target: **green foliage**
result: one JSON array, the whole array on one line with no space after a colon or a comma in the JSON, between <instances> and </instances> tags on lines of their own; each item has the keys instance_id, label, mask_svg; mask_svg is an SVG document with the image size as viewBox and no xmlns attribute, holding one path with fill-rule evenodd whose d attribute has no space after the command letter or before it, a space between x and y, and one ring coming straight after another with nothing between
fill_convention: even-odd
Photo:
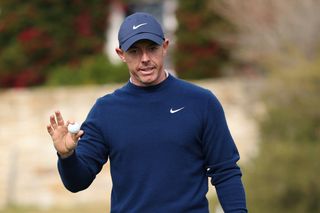
<instances>
[{"instance_id":1,"label":"green foliage","mask_svg":"<svg viewBox=\"0 0 320 213\"><path fill-rule=\"evenodd\" d=\"M0 17L0 87L22 87L42 84L45 80L51 66L73 63L80 61L89 55L93 54L100 53L104 44L107 12L107 1L103 0L94 0L89 3L82 0L59 1L48 0L44 1L33 0L29 1L7 0L1 0L0 5L1 10Z\"/></svg>"},{"instance_id":2,"label":"green foliage","mask_svg":"<svg viewBox=\"0 0 320 213\"><path fill-rule=\"evenodd\" d=\"M263 143L260 147L260 155L254 160L252 165L244 170L244 182L246 189L248 206L249 212L270 213L284 213L282 212L299 213L303 212L307 213L320 212L320 184L319 180L320 172L319 156L320 150L320 143L314 144L307 142L301 141L301 143L292 145L289 141L273 141L273 143Z\"/></svg>"},{"instance_id":3,"label":"green foliage","mask_svg":"<svg viewBox=\"0 0 320 213\"><path fill-rule=\"evenodd\" d=\"M320 181L319 183L320 171L319 157L320 149L320 101L319 97L320 87L320 74L319 70L320 62L320 57L316 57L312 59L305 59L301 55L291 54L286 56L284 61L273 61L267 65L271 72L267 80L267 92L264 98L266 106L266 114L260 122L262 140L259 148L260 150L259 155L255 158L250 166L244 171L249 210L253 212L257 212L261 213L268 212L278 213L287 212L295 213L306 212L320 212Z\"/></svg>"},{"instance_id":4,"label":"green foliage","mask_svg":"<svg viewBox=\"0 0 320 213\"><path fill-rule=\"evenodd\" d=\"M174 55L175 65L175 69L180 77L185 78L194 78L198 79L201 78L218 77L223 75L222 71L224 66L231 62L230 52L231 44L226 38L230 36L234 30L232 25L221 16L219 15L208 6L208 1L204 0L192 1L186 1L180 0L178 3L177 15L178 21L178 28L176 32L177 40L176 49Z\"/></svg>"},{"instance_id":5,"label":"green foliage","mask_svg":"<svg viewBox=\"0 0 320 213\"><path fill-rule=\"evenodd\" d=\"M51 70L48 80L48 85L72 85L95 84L103 84L111 82L124 82L128 80L129 76L127 68L124 64L114 65L110 63L107 59L105 55L98 55L96 56L88 57L79 64L77 65L66 65L58 66Z\"/></svg>"},{"instance_id":6,"label":"green foliage","mask_svg":"<svg viewBox=\"0 0 320 213\"><path fill-rule=\"evenodd\" d=\"M273 139L286 141L299 142L307 140L314 142L320 142L320 101L319 97L320 87L320 74L319 70L320 64L320 57L310 60L303 60L302 57L293 55L290 59L290 64L283 67L276 67L275 65L271 65L271 73L269 77L269 86L265 98L266 106L267 104L268 115L261 123L263 138L267 140L273 140Z\"/></svg>"}]
</instances>

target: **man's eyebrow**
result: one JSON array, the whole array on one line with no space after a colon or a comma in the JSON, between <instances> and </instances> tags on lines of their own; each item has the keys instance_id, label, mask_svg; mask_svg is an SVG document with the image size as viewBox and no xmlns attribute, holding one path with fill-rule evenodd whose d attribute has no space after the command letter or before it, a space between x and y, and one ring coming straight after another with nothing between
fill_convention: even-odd
<instances>
[{"instance_id":1,"label":"man's eyebrow","mask_svg":"<svg viewBox=\"0 0 320 213\"><path fill-rule=\"evenodd\" d=\"M148 43L147 41L145 45L148 47L156 46L160 46L162 45L155 43L157 42L150 41ZM135 49L139 48L139 43L137 43L139 42L135 43L131 46L129 47L127 51L131 49Z\"/></svg>"},{"instance_id":2,"label":"man's eyebrow","mask_svg":"<svg viewBox=\"0 0 320 213\"><path fill-rule=\"evenodd\" d=\"M154 42L152 43L151 43L147 46L161 46L161 45Z\"/></svg>"},{"instance_id":3,"label":"man's eyebrow","mask_svg":"<svg viewBox=\"0 0 320 213\"><path fill-rule=\"evenodd\" d=\"M132 49L136 49L138 47L134 45L133 45L129 47L127 51L128 51Z\"/></svg>"}]
</instances>

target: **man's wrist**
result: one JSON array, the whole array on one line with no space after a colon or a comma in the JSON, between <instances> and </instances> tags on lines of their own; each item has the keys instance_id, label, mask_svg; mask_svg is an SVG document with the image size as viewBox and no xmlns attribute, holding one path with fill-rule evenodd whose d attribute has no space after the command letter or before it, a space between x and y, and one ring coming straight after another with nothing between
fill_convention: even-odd
<instances>
[{"instance_id":1,"label":"man's wrist","mask_svg":"<svg viewBox=\"0 0 320 213\"><path fill-rule=\"evenodd\" d=\"M69 151L71 152L63 153L63 154L58 152L58 154L61 159L65 159L71 156L74 152L74 150Z\"/></svg>"}]
</instances>

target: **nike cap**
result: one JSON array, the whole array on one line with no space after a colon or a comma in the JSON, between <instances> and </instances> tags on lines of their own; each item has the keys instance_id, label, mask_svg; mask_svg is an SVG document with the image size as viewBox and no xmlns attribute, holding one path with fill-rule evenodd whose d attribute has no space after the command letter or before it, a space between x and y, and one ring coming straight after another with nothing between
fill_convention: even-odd
<instances>
[{"instance_id":1,"label":"nike cap","mask_svg":"<svg viewBox=\"0 0 320 213\"><path fill-rule=\"evenodd\" d=\"M119 46L122 50L126 51L136 42L140 40L150 40L160 45L164 42L164 34L161 26L157 20L151 15L147 13L141 12L137 12L125 18L125 19L121 25L118 34Z\"/></svg>"}]
</instances>

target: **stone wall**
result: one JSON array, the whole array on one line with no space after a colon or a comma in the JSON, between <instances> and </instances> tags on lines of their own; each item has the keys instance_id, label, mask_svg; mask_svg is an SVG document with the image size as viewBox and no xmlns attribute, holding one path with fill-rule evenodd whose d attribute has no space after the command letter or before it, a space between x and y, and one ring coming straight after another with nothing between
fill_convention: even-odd
<instances>
[{"instance_id":1,"label":"stone wall","mask_svg":"<svg viewBox=\"0 0 320 213\"><path fill-rule=\"evenodd\" d=\"M97 98L114 90L118 85L106 85L104 86L76 87L44 88L20 90L7 90L0 92L0 154L0 209L9 204L22 205L33 205L43 207L66 205L77 205L83 203L109 202L111 187L111 179L109 174L108 163L103 169L89 189L75 194L70 193L63 187L58 174L56 165L57 157L50 138L46 130L46 126L49 122L49 116L58 108L66 118L82 122ZM252 82L236 79L227 79L229 80L199 81L195 83L213 91L220 100L224 108L229 126L241 155L240 164L244 164L256 150L255 145L258 139L256 124L252 116L252 109L256 110L262 107L252 97Z\"/></svg>"}]
</instances>

